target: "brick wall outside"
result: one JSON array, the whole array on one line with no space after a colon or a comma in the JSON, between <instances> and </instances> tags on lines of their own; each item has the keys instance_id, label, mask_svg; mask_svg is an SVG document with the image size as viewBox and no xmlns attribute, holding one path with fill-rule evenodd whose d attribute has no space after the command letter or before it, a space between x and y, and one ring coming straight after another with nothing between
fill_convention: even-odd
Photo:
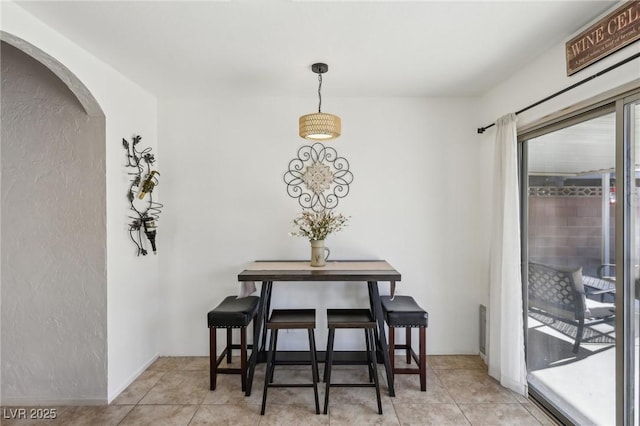
<instances>
[{"instance_id":1,"label":"brick wall outside","mask_svg":"<svg viewBox=\"0 0 640 426\"><path fill-rule=\"evenodd\" d=\"M545 197L535 196L529 196L529 246L529 258L533 261L558 266L583 267L583 274L595 276L597 267L602 263L602 210L600 197L552 196ZM615 234L614 229L615 207L611 205L611 252L611 260L613 260L614 240Z\"/></svg>"}]
</instances>

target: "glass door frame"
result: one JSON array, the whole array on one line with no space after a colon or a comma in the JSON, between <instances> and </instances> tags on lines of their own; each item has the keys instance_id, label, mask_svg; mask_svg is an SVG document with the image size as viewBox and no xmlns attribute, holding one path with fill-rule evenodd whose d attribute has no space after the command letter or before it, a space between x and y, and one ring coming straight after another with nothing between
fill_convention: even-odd
<instances>
[{"instance_id":1,"label":"glass door frame","mask_svg":"<svg viewBox=\"0 0 640 426\"><path fill-rule=\"evenodd\" d=\"M635 256L631 231L640 224L634 223L633 207L634 201L631 195L635 185L631 178L635 179L635 148L631 142L630 106L640 100L640 88L637 87L625 93L575 111L565 116L560 116L518 133L518 152L520 185L521 227L521 259L525 354L527 354L528 337L527 316L528 304L527 295L528 271L527 264L529 256L528 241L528 140L612 112L616 113L615 139L616 149L616 175L625 178L616 180L617 205L621 207L616 209L616 235L615 250L617 263L616 272L616 367L616 425L630 426L634 424L635 395L640 389L634 389L634 315L635 292L633 276L633 268ZM529 388L529 394L548 411L564 423L570 422L568 418L534 389Z\"/></svg>"},{"instance_id":2,"label":"glass door frame","mask_svg":"<svg viewBox=\"0 0 640 426\"><path fill-rule=\"evenodd\" d=\"M636 397L634 393L640 390L634 389L635 381L634 345L635 327L635 290L634 265L637 258L633 235L636 225L634 211L636 201L633 195L635 191L635 150L640 141L634 141L632 132L634 124L632 120L631 107L640 100L640 93L636 93L616 100L616 170L622 178L616 180L617 201L620 208L616 209L616 337L616 424L633 425Z\"/></svg>"}]
</instances>

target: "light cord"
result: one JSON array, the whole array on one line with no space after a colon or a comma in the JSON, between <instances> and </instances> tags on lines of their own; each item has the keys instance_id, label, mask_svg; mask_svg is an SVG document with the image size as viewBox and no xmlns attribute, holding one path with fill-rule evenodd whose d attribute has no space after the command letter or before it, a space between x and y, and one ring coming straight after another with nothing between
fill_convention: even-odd
<instances>
[{"instance_id":1,"label":"light cord","mask_svg":"<svg viewBox=\"0 0 640 426\"><path fill-rule=\"evenodd\" d=\"M322 112L321 111L321 107L322 99L321 94L322 78L322 74L319 73L318 76L319 83L318 92L319 102L318 113Z\"/></svg>"}]
</instances>

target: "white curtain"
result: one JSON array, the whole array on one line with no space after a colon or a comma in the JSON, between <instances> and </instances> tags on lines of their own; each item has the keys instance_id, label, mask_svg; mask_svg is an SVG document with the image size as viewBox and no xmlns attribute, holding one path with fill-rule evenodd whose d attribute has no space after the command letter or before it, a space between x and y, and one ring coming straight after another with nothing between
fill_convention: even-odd
<instances>
[{"instance_id":1,"label":"white curtain","mask_svg":"<svg viewBox=\"0 0 640 426\"><path fill-rule=\"evenodd\" d=\"M521 274L520 225L520 213L518 177L516 115L512 113L499 118L496 123L496 134L494 164L494 183L493 216L491 248L489 326L489 349L488 354L489 374L500 382L504 386L522 395L526 395L526 368L524 354L524 343Z\"/></svg>"}]
</instances>

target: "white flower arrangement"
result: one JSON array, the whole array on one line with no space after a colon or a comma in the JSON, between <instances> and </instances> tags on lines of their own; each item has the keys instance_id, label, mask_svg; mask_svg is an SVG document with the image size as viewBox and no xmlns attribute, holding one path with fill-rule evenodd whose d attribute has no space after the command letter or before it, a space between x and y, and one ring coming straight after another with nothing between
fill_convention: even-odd
<instances>
[{"instance_id":1,"label":"white flower arrangement","mask_svg":"<svg viewBox=\"0 0 640 426\"><path fill-rule=\"evenodd\" d=\"M305 210L293 219L293 224L296 230L289 233L290 236L306 237L311 241L325 240L328 235L342 230L346 225L349 218L341 214L334 214L331 210L319 212L309 211Z\"/></svg>"}]
</instances>

